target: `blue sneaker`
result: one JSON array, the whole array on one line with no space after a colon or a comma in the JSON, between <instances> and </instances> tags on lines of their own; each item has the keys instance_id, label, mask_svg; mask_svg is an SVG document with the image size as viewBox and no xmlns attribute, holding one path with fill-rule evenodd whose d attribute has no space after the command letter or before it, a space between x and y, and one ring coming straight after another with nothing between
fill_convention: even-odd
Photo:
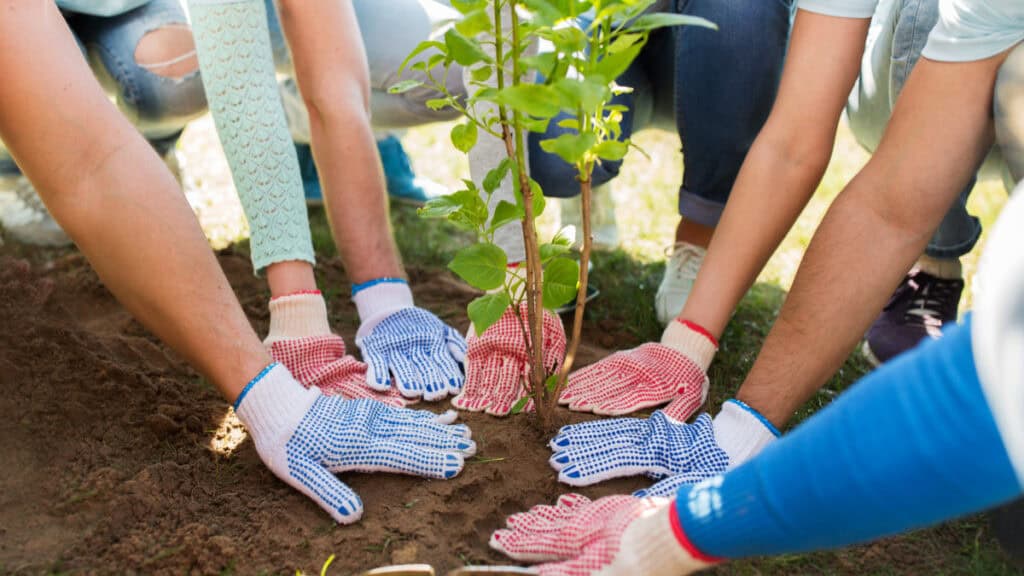
<instances>
[{"instance_id":1,"label":"blue sneaker","mask_svg":"<svg viewBox=\"0 0 1024 576\"><path fill-rule=\"evenodd\" d=\"M445 187L438 183L424 178L418 177L413 173L410 161L399 139L393 135L389 135L377 142L378 149L386 178L388 193L392 199L417 205L422 205L429 200L450 193Z\"/></svg>"},{"instance_id":2,"label":"blue sneaker","mask_svg":"<svg viewBox=\"0 0 1024 576\"><path fill-rule=\"evenodd\" d=\"M296 143L295 146L307 205L312 206L322 206L323 202L323 195L317 169L312 155L311 148L308 144L304 144Z\"/></svg>"},{"instance_id":3,"label":"blue sneaker","mask_svg":"<svg viewBox=\"0 0 1024 576\"><path fill-rule=\"evenodd\" d=\"M448 190L444 186L424 178L416 177L412 170L409 159L397 137L390 135L376 143L377 144L385 175L388 194L392 199L417 205L422 205L431 199L448 194ZM319 206L323 205L323 193L310 145L295 143L307 206Z\"/></svg>"}]
</instances>

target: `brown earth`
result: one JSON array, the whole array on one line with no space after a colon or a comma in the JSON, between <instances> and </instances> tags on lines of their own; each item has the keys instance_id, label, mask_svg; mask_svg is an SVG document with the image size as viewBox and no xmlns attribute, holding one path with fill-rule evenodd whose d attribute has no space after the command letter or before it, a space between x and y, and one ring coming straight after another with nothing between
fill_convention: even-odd
<instances>
[{"instance_id":1,"label":"brown earth","mask_svg":"<svg viewBox=\"0 0 1024 576\"><path fill-rule=\"evenodd\" d=\"M247 440L227 457L212 450L211 441L229 408L213 388L136 322L117 303L80 256L73 253L33 264L21 259L0 259L0 520L0 573L72 572L77 573L293 573L298 568L314 573L334 553L333 575L390 563L427 562L442 570L468 562L501 562L486 546L488 538L506 516L564 492L548 465L544 440L526 415L502 419L463 413L481 449L458 478L444 482L391 475L348 474L341 477L361 495L367 508L361 523L338 527L316 506L272 476ZM465 325L464 307L475 295L446 272L412 271L417 301L459 327ZM264 333L268 321L264 283L253 277L248 259L228 252L219 258L257 332ZM356 315L338 261L325 263L323 285L336 288L329 301L332 323L352 346ZM632 480L608 484L587 492L594 496L634 489L645 482ZM587 345L583 351L584 362L602 356L607 351ZM440 412L446 406L433 403L422 407Z\"/></svg>"},{"instance_id":2,"label":"brown earth","mask_svg":"<svg viewBox=\"0 0 1024 576\"><path fill-rule=\"evenodd\" d=\"M509 515L567 492L547 465L546 435L538 434L527 414L503 419L463 413L481 449L458 478L443 482L391 475L346 474L342 476L365 500L365 518L353 526L337 526L311 502L270 475L247 440L226 456L212 449L211 440L240 432L238 423L221 430L229 407L213 388L137 323L115 301L78 253L28 253L29 263L9 247L0 250L0 574L79 573L209 574L316 573L331 554L337 555L329 574L348 574L390 563L426 562L443 571L468 563L506 563L506 559L487 549L488 536ZM955 574L1012 573L1002 560L980 563L978 551L994 548L985 523L973 519L845 551L737 563L716 572L754 574ZM467 325L464 309L474 294L445 272L413 269L411 273L418 302L457 326ZM219 258L257 332L264 333L268 321L265 284L252 276L248 259L228 250ZM356 313L338 260L320 266L333 324L351 345ZM607 348L635 346L636 339L605 321L589 328L580 363L590 362L608 353ZM592 497L629 491L647 482L629 478L581 491ZM447 406L435 403L424 407L438 412ZM563 414L577 421L586 416Z\"/></svg>"}]
</instances>

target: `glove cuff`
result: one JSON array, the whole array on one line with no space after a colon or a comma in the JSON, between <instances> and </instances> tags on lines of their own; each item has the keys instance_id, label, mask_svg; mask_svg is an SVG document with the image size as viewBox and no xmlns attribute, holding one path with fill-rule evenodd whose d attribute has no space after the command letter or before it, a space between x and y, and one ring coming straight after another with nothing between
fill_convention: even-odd
<instances>
[{"instance_id":1,"label":"glove cuff","mask_svg":"<svg viewBox=\"0 0 1024 576\"><path fill-rule=\"evenodd\" d=\"M731 399L723 404L721 412L713 419L713 426L716 443L729 457L728 469L732 469L752 458L782 435L775 426L756 410L739 400Z\"/></svg>"},{"instance_id":2,"label":"glove cuff","mask_svg":"<svg viewBox=\"0 0 1024 576\"><path fill-rule=\"evenodd\" d=\"M283 340L330 335L331 331L328 322L326 304L320 292L293 294L272 299L269 304L270 318L270 328L264 344L269 347L274 343Z\"/></svg>"},{"instance_id":3,"label":"glove cuff","mask_svg":"<svg viewBox=\"0 0 1024 576\"><path fill-rule=\"evenodd\" d=\"M308 389L298 382L284 366L275 362L271 364L249 382L235 401L234 408L238 417L246 427L260 455L269 453L264 448L281 445L285 439L291 435L311 406L322 393L315 386Z\"/></svg>"},{"instance_id":4,"label":"glove cuff","mask_svg":"<svg viewBox=\"0 0 1024 576\"><path fill-rule=\"evenodd\" d=\"M666 327L661 340L661 344L680 352L696 364L702 371L706 373L718 348L717 341L702 327L692 322L677 320L672 322Z\"/></svg>"},{"instance_id":5,"label":"glove cuff","mask_svg":"<svg viewBox=\"0 0 1024 576\"><path fill-rule=\"evenodd\" d=\"M615 575L638 574L653 576L675 576L679 574L688 574L709 567L719 561L701 553L691 544L682 531L677 521L673 523L674 501L661 498L650 499L652 508L630 524L623 534L618 554L606 573Z\"/></svg>"},{"instance_id":6,"label":"glove cuff","mask_svg":"<svg viewBox=\"0 0 1024 576\"><path fill-rule=\"evenodd\" d=\"M368 283L364 284L366 287L353 294L353 300L356 306L361 323L356 336L357 342L368 336L379 323L398 310L414 306L412 291L404 280L388 279L389 281L372 284Z\"/></svg>"}]
</instances>

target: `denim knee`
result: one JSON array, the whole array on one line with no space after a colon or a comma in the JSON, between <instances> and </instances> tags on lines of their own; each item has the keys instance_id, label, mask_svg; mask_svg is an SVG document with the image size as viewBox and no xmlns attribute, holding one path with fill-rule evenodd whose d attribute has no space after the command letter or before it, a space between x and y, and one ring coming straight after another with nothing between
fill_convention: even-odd
<instances>
[{"instance_id":1,"label":"denim knee","mask_svg":"<svg viewBox=\"0 0 1024 576\"><path fill-rule=\"evenodd\" d=\"M165 138L180 132L188 122L205 112L206 102L194 47L184 14L177 0L153 0L142 7L112 18L89 18L78 24L80 35L89 52L95 55L93 61L102 82L108 90L117 96L118 105L144 135L151 140ZM177 46L171 46L170 33L188 34L188 41L176 40ZM146 41L157 44L145 46L149 60L139 63L140 49ZM167 34L168 40L162 37L153 34Z\"/></svg>"}]
</instances>

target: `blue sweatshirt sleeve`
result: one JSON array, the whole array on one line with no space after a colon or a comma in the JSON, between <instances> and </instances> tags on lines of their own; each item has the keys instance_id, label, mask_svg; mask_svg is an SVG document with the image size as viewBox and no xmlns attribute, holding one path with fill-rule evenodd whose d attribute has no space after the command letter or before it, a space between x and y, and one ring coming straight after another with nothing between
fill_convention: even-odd
<instances>
[{"instance_id":1,"label":"blue sweatshirt sleeve","mask_svg":"<svg viewBox=\"0 0 1024 576\"><path fill-rule=\"evenodd\" d=\"M729 473L678 491L676 504L681 529L699 551L722 559L797 552L844 546L913 529L998 505L1021 494L1021 488L980 385L972 354L969 318L966 325L951 329L941 340L928 342L865 377L833 403L751 461Z\"/></svg>"}]
</instances>

